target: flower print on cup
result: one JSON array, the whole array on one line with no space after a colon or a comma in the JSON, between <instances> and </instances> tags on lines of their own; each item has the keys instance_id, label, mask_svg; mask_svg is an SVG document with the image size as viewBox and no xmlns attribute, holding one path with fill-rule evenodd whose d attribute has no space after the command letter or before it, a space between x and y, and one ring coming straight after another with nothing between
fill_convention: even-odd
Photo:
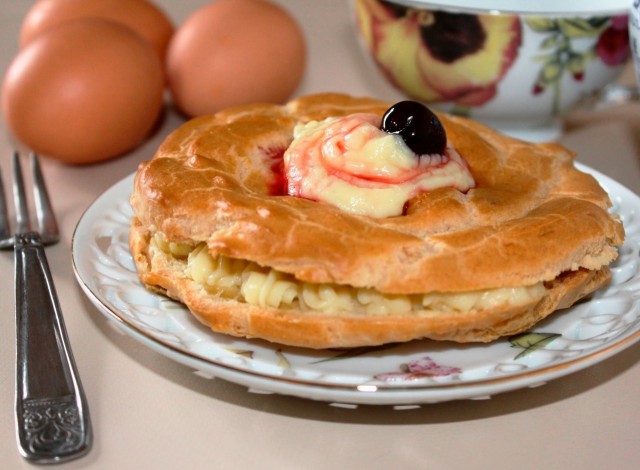
<instances>
[{"instance_id":1,"label":"flower print on cup","mask_svg":"<svg viewBox=\"0 0 640 470\"><path fill-rule=\"evenodd\" d=\"M452 9L438 4L405 0L353 0L356 29L363 51L392 88L400 91L410 99L423 102L436 109L470 117L509 135L531 141L546 141L559 139L563 126L562 118L586 98L590 98L618 79L624 68L624 60L628 55L628 40L625 23L626 9L613 10L599 9L594 14L576 8L567 13L559 7L542 15L502 13L490 9L491 2L486 2L475 9Z\"/></svg>"},{"instance_id":2,"label":"flower print on cup","mask_svg":"<svg viewBox=\"0 0 640 470\"><path fill-rule=\"evenodd\" d=\"M469 15L404 7L377 0L358 0L356 4L359 27L366 46L370 51L377 65L395 86L414 99L426 102L454 102L462 108L484 104L494 98L500 81L515 60L521 40L521 26L518 17L505 15Z\"/></svg>"},{"instance_id":3,"label":"flower print on cup","mask_svg":"<svg viewBox=\"0 0 640 470\"><path fill-rule=\"evenodd\" d=\"M568 18L527 17L524 21L531 30L543 36L539 47L541 54L535 59L542 64L532 88L532 93L537 96L548 92L553 94L552 107L553 116L559 114L562 89L562 77L567 74L574 80L579 82L584 80L589 61L599 60L608 67L616 67L624 63L629 55L628 24L627 15L612 17ZM596 43L588 42L585 49L585 39L597 38Z\"/></svg>"}]
</instances>

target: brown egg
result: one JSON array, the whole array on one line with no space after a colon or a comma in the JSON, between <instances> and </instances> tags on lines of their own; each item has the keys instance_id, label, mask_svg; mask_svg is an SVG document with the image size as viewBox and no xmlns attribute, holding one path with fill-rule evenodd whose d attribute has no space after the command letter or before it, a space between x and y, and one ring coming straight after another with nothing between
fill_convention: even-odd
<instances>
[{"instance_id":1,"label":"brown egg","mask_svg":"<svg viewBox=\"0 0 640 470\"><path fill-rule=\"evenodd\" d=\"M8 68L2 87L2 110L9 128L19 140L37 152L70 163L90 163L111 158L130 150L142 141L156 122L162 109L164 79L160 61L149 44L126 26L102 19L80 19L67 22L42 33L19 52Z\"/></svg>"},{"instance_id":2,"label":"brown egg","mask_svg":"<svg viewBox=\"0 0 640 470\"><path fill-rule=\"evenodd\" d=\"M20 34L20 43L22 47L27 44L42 32L65 21L82 18L97 17L111 20L127 26L135 31L151 43L163 62L167 47L174 30L172 23L162 10L152 3L146 0L39 0L31 8L23 21Z\"/></svg>"},{"instance_id":3,"label":"brown egg","mask_svg":"<svg viewBox=\"0 0 640 470\"><path fill-rule=\"evenodd\" d=\"M253 102L284 102L293 94L303 76L306 52L304 36L295 20L282 8L263 0L219 0L198 9L177 29L170 43L166 59L167 80L177 107L189 117L213 113L225 107Z\"/></svg>"}]
</instances>

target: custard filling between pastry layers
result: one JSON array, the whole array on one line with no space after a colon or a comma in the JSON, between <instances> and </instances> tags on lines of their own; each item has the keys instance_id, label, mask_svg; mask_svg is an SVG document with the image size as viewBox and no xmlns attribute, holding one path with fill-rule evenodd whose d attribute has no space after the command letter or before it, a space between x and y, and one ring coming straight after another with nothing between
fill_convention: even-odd
<instances>
[{"instance_id":1,"label":"custard filling between pastry layers","mask_svg":"<svg viewBox=\"0 0 640 470\"><path fill-rule=\"evenodd\" d=\"M423 312L442 311L460 313L489 309L507 305L520 305L537 301L545 295L545 288L542 282L529 286L499 288L461 293L436 293L401 295L384 294L374 289L348 286L327 283L315 284L298 281L292 275L269 268L262 267L250 261L222 256L212 257L204 243L195 246L167 241L162 234L156 233L151 240L151 246L184 263L184 275L201 285L212 294L257 306L325 313L347 312L378 315L394 315L412 312Z\"/></svg>"}]
</instances>

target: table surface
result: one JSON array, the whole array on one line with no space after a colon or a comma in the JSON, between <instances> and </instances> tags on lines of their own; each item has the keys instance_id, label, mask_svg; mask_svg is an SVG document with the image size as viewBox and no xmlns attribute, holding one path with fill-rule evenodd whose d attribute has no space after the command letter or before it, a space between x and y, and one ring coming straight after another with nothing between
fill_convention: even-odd
<instances>
[{"instance_id":1,"label":"table surface","mask_svg":"<svg viewBox=\"0 0 640 470\"><path fill-rule=\"evenodd\" d=\"M218 379L207 379L114 330L81 291L75 279L70 256L71 235L81 215L99 194L136 169L139 162L150 158L163 138L183 120L169 110L162 124L148 142L123 157L91 166L67 166L45 158L43 164L62 231L62 241L47 251L79 370L89 401L96 439L88 456L62 465L68 469L193 468L371 468L543 468L620 469L635 468L640 459L640 400L640 345L636 345L597 365L539 387L500 394L488 400L446 402L403 411L386 406L360 406L350 410L299 398L249 393L244 387ZM373 73L361 55L349 19L348 1L281 1L303 26L308 41L309 61L306 75L296 94L323 91L339 91L394 100L400 96ZM578 111L569 116L561 142L578 153L578 159L620 181L636 193L640 191L640 106L632 104L596 111ZM15 343L13 309L13 257L11 251L0 252L0 277L6 283L0 294L0 441L1 468L29 468L18 455L13 424L14 365ZM22 17L33 2L2 0L0 19L0 72L4 73L17 50L17 37ZM193 0L177 2L157 1L177 24L205 0ZM7 174L14 142L2 121L0 133L0 164ZM622 79L633 83L633 72L626 71Z\"/></svg>"}]
</instances>

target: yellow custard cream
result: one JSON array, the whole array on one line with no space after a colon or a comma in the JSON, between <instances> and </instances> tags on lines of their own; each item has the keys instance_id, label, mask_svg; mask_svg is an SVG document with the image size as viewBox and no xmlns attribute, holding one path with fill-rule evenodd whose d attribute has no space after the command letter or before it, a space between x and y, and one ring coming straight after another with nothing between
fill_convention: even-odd
<instances>
[{"instance_id":1,"label":"yellow custard cream","mask_svg":"<svg viewBox=\"0 0 640 470\"><path fill-rule=\"evenodd\" d=\"M162 253L173 258L173 263L182 263L184 275L200 285L214 295L266 308L294 309L303 312L319 312L329 315L341 312L351 312L357 314L395 315L413 312L417 315L435 315L442 311L461 313L536 303L545 295L545 288L542 282L530 286L499 288L467 292L451 293L436 292L410 295L382 293L374 289L332 284L312 284L296 280L294 276L265 267L261 267L250 261L222 256L212 256L204 243L194 246L168 242L162 234L156 233L151 240L151 253L155 255Z\"/></svg>"},{"instance_id":2,"label":"yellow custard cream","mask_svg":"<svg viewBox=\"0 0 640 470\"><path fill-rule=\"evenodd\" d=\"M360 113L340 118L330 118L298 125L294 130L294 139L284 155L284 162L289 195L330 203L347 212L376 217L401 216L405 202L418 193L444 187L454 187L463 192L476 185L465 162L452 146L448 145L443 155L422 155L418 157L404 142L401 136L387 133L379 128L380 118L373 114Z\"/></svg>"}]
</instances>

